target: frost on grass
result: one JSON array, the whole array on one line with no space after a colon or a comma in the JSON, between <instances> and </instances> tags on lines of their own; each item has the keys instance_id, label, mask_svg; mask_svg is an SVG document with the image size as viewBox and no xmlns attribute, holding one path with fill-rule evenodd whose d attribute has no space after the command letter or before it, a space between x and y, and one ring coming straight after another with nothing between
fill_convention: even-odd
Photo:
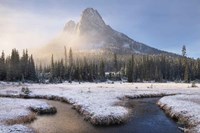
<instances>
[{"instance_id":1,"label":"frost on grass","mask_svg":"<svg viewBox=\"0 0 200 133\"><path fill-rule=\"evenodd\" d=\"M58 100L67 102L73 105L73 108L79 112L84 115L85 119L96 125L101 125L118 124L124 122L127 118L129 114L129 110L122 106L115 104L122 100L126 97L131 98L137 98L150 97L170 95L179 94L195 94L199 93L199 88L188 88L192 86L189 84L164 83L125 83L115 82L114 84L102 83L82 83L80 84L75 82L71 84L67 83L59 84L47 84L49 85L41 84L26 84L30 91L30 94L27 95L27 97L34 98L41 98ZM21 95L21 87L11 87L13 86L0 90L0 96L10 96L17 97Z\"/></svg>"},{"instance_id":2,"label":"frost on grass","mask_svg":"<svg viewBox=\"0 0 200 133\"><path fill-rule=\"evenodd\" d=\"M35 110L39 112L36 113L39 113L45 111L50 111L55 108L49 105L45 102L44 102L37 100L29 100L13 98L0 98L0 131L7 133L12 132L23 132L21 131L27 132L31 132L32 130L22 125L13 125L16 124L21 124L32 121L33 120L36 118L36 114L31 111L31 110Z\"/></svg>"},{"instance_id":3,"label":"frost on grass","mask_svg":"<svg viewBox=\"0 0 200 133\"><path fill-rule=\"evenodd\" d=\"M195 133L200 133L200 95L194 95L196 94L190 95L183 94L183 95L170 96L164 97L159 100L158 104L161 108L165 110L165 112L171 116L171 117L176 119L181 122L187 125L187 129L185 129L186 132Z\"/></svg>"},{"instance_id":4,"label":"frost on grass","mask_svg":"<svg viewBox=\"0 0 200 133\"><path fill-rule=\"evenodd\" d=\"M0 125L0 133L34 133L34 130L25 126L21 125L16 125L18 124L10 126Z\"/></svg>"}]
</instances>

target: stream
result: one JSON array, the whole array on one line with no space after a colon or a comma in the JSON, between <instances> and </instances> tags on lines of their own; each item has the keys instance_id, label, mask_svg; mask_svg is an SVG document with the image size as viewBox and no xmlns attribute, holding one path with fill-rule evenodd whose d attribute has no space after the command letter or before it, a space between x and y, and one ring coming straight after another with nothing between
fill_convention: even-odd
<instances>
[{"instance_id":1,"label":"stream","mask_svg":"<svg viewBox=\"0 0 200 133\"><path fill-rule=\"evenodd\" d=\"M133 110L130 120L126 123L121 125L105 126L94 126L88 122L84 120L83 116L82 116L76 111L72 109L72 105L56 101L44 100L45 101L54 106L57 108L57 113L54 115L43 115L37 116L37 119L33 122L27 125L33 128L40 133L182 133L178 128L179 125L174 121L167 116L165 114L156 104L156 102L160 99L158 98L145 98L143 99L130 99L125 102L125 106L129 108L132 108Z\"/></svg>"}]
</instances>

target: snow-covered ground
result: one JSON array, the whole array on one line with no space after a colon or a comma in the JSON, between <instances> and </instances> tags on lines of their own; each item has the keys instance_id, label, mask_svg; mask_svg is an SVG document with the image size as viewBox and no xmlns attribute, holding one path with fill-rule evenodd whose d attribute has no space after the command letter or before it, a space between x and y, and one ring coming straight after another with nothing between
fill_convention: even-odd
<instances>
[{"instance_id":1,"label":"snow-covered ground","mask_svg":"<svg viewBox=\"0 0 200 133\"><path fill-rule=\"evenodd\" d=\"M0 133L19 132L19 133L23 132L30 133L28 132L33 132L33 130L26 127L22 125L12 125L17 123L22 124L23 122L27 122L32 120L35 119L35 113L32 112L31 109L40 110L49 110L53 108L52 106L47 104L47 103L37 100L31 100L12 98L0 98Z\"/></svg>"},{"instance_id":2,"label":"snow-covered ground","mask_svg":"<svg viewBox=\"0 0 200 133\"><path fill-rule=\"evenodd\" d=\"M24 85L29 88L31 92L27 97L36 97L61 100L71 103L75 109L85 116L91 123L96 124L111 124L120 123L126 120L126 119L129 114L129 110L126 108L117 104L115 104L124 98L124 97L133 98L147 97L169 95L177 94L181 94L200 95L200 88L191 88L191 84L177 83L127 83L115 82L114 84L102 83L81 83L81 84L73 82L72 84L67 83L57 84L28 84ZM0 96L13 96L18 97L22 93L21 90L22 86L18 85L19 86L11 85L0 90ZM200 83L196 85L200 87Z\"/></svg>"},{"instance_id":3,"label":"snow-covered ground","mask_svg":"<svg viewBox=\"0 0 200 133\"><path fill-rule=\"evenodd\" d=\"M183 95L168 96L164 97L159 100L158 105L162 108L172 117L177 119L182 122L186 123L189 127L189 131L187 128L186 131L189 132L196 133L200 133L200 95L193 95L181 94Z\"/></svg>"},{"instance_id":4,"label":"snow-covered ground","mask_svg":"<svg viewBox=\"0 0 200 133\"><path fill-rule=\"evenodd\" d=\"M25 126L17 124L15 125L10 126L0 125L0 133L34 133L34 130Z\"/></svg>"}]
</instances>

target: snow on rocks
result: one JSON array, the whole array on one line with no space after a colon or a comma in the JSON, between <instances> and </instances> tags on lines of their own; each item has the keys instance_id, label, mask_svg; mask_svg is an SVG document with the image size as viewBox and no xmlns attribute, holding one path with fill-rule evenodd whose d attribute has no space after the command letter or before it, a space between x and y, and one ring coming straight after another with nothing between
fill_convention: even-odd
<instances>
[{"instance_id":1,"label":"snow on rocks","mask_svg":"<svg viewBox=\"0 0 200 133\"><path fill-rule=\"evenodd\" d=\"M176 119L182 123L186 124L186 125L188 129L185 129L185 132L194 133L200 133L200 95L194 95L196 94L191 95L183 94L182 95L168 96L164 97L159 100L157 104L171 117Z\"/></svg>"},{"instance_id":2,"label":"snow on rocks","mask_svg":"<svg viewBox=\"0 0 200 133\"><path fill-rule=\"evenodd\" d=\"M55 107L49 105L45 102L37 100L24 99L12 98L0 98L0 131L7 133L12 132L32 132L32 130L22 125L13 125L16 124L21 124L32 121L33 120L36 118L36 114L31 111L34 111L37 113L44 112L50 113L52 110L55 112Z\"/></svg>"}]
</instances>

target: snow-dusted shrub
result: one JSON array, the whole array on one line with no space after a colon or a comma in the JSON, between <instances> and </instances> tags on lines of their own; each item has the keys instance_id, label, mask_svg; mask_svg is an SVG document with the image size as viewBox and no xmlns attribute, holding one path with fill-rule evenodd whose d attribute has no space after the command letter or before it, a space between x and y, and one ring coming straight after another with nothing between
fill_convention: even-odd
<instances>
[{"instance_id":1,"label":"snow-dusted shrub","mask_svg":"<svg viewBox=\"0 0 200 133\"><path fill-rule=\"evenodd\" d=\"M21 92L22 92L27 95L30 94L30 91L28 87L22 87Z\"/></svg>"},{"instance_id":2,"label":"snow-dusted shrub","mask_svg":"<svg viewBox=\"0 0 200 133\"><path fill-rule=\"evenodd\" d=\"M192 82L191 88L192 87L198 87L195 82Z\"/></svg>"}]
</instances>

